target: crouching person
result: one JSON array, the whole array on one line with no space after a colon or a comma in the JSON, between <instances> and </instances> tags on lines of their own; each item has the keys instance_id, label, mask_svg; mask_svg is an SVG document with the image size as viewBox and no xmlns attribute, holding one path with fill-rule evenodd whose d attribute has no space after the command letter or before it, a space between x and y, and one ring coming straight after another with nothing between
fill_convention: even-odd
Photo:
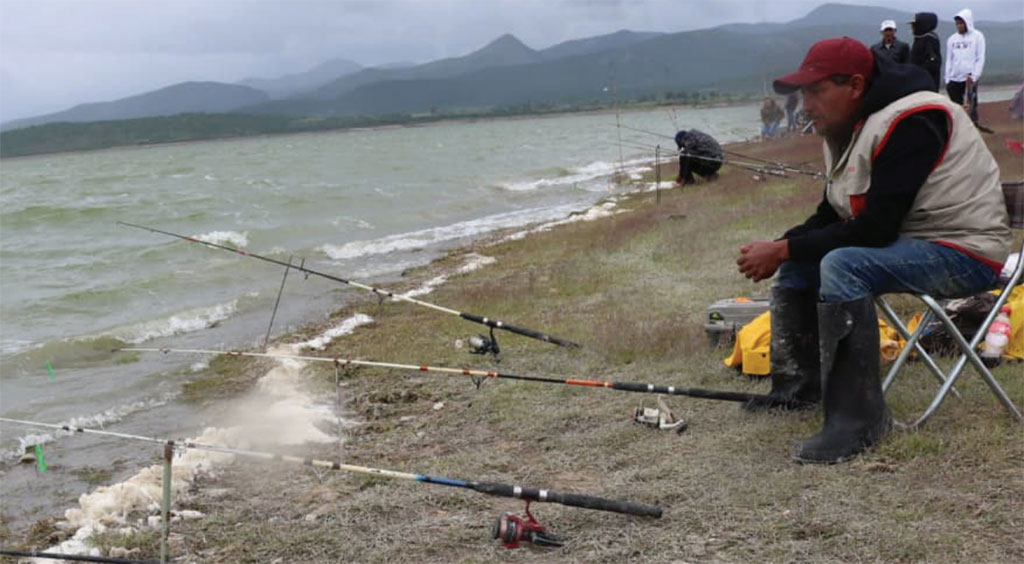
<instances>
[{"instance_id":1,"label":"crouching person","mask_svg":"<svg viewBox=\"0 0 1024 564\"><path fill-rule=\"evenodd\" d=\"M723 162L723 151L719 143L710 135L695 129L687 131L683 130L676 133L675 140L679 153L679 172L676 182L684 185L693 184L697 181L693 175L698 175L707 180L714 180Z\"/></svg>"},{"instance_id":2,"label":"crouching person","mask_svg":"<svg viewBox=\"0 0 1024 564\"><path fill-rule=\"evenodd\" d=\"M845 37L824 40L811 47L798 71L775 80L774 89L781 94L801 89L804 109L822 137L827 179L822 199L813 215L775 241L754 241L742 246L737 264L744 276L758 282L777 274L772 290L770 354L772 389L767 400L745 404L749 411L822 402L825 423L818 434L795 444L795 461L827 464L843 461L878 443L892 426L881 387L878 326L873 297L887 293L922 292L945 297L963 296L991 289L1010 247L1010 230L1000 189L999 168L963 108L933 91L931 76L918 67L875 60L868 47Z\"/></svg>"}]
</instances>

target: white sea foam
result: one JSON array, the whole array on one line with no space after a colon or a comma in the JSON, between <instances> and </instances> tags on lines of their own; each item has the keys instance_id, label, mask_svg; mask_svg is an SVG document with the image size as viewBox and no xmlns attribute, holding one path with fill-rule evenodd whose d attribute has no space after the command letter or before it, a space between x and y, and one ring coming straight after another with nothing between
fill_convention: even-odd
<instances>
[{"instance_id":1,"label":"white sea foam","mask_svg":"<svg viewBox=\"0 0 1024 564\"><path fill-rule=\"evenodd\" d=\"M58 423L74 427L99 428L120 421L135 413L164 405L180 394L175 392L156 397L144 399L111 408L96 414L77 416ZM46 444L57 438L72 435L71 431L56 430L52 432L35 432L18 437L19 446L14 450L9 451L0 456L0 460L6 462L18 459L24 452L26 447Z\"/></svg>"},{"instance_id":2,"label":"white sea foam","mask_svg":"<svg viewBox=\"0 0 1024 564\"><path fill-rule=\"evenodd\" d=\"M208 328L228 318L236 312L238 303L237 299L230 302L207 307L196 308L177 313L165 318L146 321L110 330L102 335L116 338L125 342L133 344L138 344L152 339L197 331Z\"/></svg>"},{"instance_id":3,"label":"white sea foam","mask_svg":"<svg viewBox=\"0 0 1024 564\"><path fill-rule=\"evenodd\" d=\"M582 221L591 221L619 213L623 213L626 210L617 210L615 201L608 201L599 205L591 207L582 213L575 213L565 218L546 223L530 229L513 233L503 238L500 242L520 240L531 234L547 231L557 226L569 224Z\"/></svg>"},{"instance_id":4,"label":"white sea foam","mask_svg":"<svg viewBox=\"0 0 1024 564\"><path fill-rule=\"evenodd\" d=\"M469 253L465 255L465 261L460 267L455 270L455 274L463 274L474 271L487 265L495 263L495 258L474 253ZM445 274L441 274L425 282L419 287L403 293L402 296L408 298L412 298L428 294L441 285L445 283L449 279L449 275Z\"/></svg>"},{"instance_id":5,"label":"white sea foam","mask_svg":"<svg viewBox=\"0 0 1024 564\"><path fill-rule=\"evenodd\" d=\"M531 191L550 186L563 186L572 185L576 188L589 190L602 189L603 185L595 186L592 181L604 177L610 176L620 168L618 163L602 161L596 161L572 170L571 174L555 177L550 177L533 180L516 181L499 184L503 188L512 191L520 192ZM649 167L650 159L645 158L641 159L632 159L622 163L623 172L638 178L641 171Z\"/></svg>"},{"instance_id":6,"label":"white sea foam","mask_svg":"<svg viewBox=\"0 0 1024 564\"><path fill-rule=\"evenodd\" d=\"M517 227L540 221L548 221L563 217L573 210L571 205L549 208L536 208L493 215L481 218L439 227L392 235L375 240L350 242L343 245L324 244L318 249L334 260L343 260L407 250L419 249L431 245L473 236L500 229Z\"/></svg>"},{"instance_id":7,"label":"white sea foam","mask_svg":"<svg viewBox=\"0 0 1024 564\"><path fill-rule=\"evenodd\" d=\"M331 341L340 336L350 334L359 326L373 322L373 318L367 315L360 313L356 314L344 320L339 324L325 331L316 337L307 341L296 343L291 345L292 349L297 353L306 348L318 350L323 350Z\"/></svg>"},{"instance_id":8,"label":"white sea foam","mask_svg":"<svg viewBox=\"0 0 1024 564\"><path fill-rule=\"evenodd\" d=\"M302 373L305 363L290 359L283 359L259 380L253 393L233 409L240 424L225 428L210 427L189 441L199 444L240 449L267 448L276 445L293 445L311 442L331 442L338 439L320 430L317 424L335 418L330 406L316 403L305 393ZM111 529L123 532L161 526L160 521L147 518L159 510L162 493L162 464L148 467L121 483L96 489L79 497L78 506L65 512L65 521L57 524L59 528L75 531L72 537L46 551L70 554L100 554L88 541L93 535ZM173 500L187 490L196 477L233 461L236 455L192 449L176 452L172 465L171 495ZM292 352L288 349L277 348L274 353Z\"/></svg>"},{"instance_id":9,"label":"white sea foam","mask_svg":"<svg viewBox=\"0 0 1024 564\"><path fill-rule=\"evenodd\" d=\"M205 242L223 245L229 243L239 247L243 247L248 245L247 231L242 233L234 231L215 231L207 233L193 236L194 238Z\"/></svg>"}]
</instances>

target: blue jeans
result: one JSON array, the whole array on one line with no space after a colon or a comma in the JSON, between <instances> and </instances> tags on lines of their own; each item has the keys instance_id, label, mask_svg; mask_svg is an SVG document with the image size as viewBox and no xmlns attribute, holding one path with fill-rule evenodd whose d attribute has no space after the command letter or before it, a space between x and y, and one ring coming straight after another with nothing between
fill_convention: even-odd
<instances>
[{"instance_id":1,"label":"blue jeans","mask_svg":"<svg viewBox=\"0 0 1024 564\"><path fill-rule=\"evenodd\" d=\"M817 290L823 302L844 302L890 293L926 293L939 298L949 298L966 296L992 289L997 281L996 273L986 265L954 249L919 239L904 238L880 248L866 247L843 247L829 252L819 262L805 261L788 261L782 264L776 275L774 286L800 290Z\"/></svg>"},{"instance_id":2,"label":"blue jeans","mask_svg":"<svg viewBox=\"0 0 1024 564\"><path fill-rule=\"evenodd\" d=\"M778 128L780 121L775 121L770 124L766 123L762 123L761 133L762 137L774 137Z\"/></svg>"}]
</instances>

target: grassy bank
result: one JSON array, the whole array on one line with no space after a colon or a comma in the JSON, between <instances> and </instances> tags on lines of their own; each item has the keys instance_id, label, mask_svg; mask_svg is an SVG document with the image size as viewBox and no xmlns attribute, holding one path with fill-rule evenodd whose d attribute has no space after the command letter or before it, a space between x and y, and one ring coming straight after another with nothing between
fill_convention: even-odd
<instances>
[{"instance_id":1,"label":"grassy bank","mask_svg":"<svg viewBox=\"0 0 1024 564\"><path fill-rule=\"evenodd\" d=\"M344 462L409 472L510 483L661 504L666 514L658 521L538 503L532 512L569 543L562 549L508 551L488 537L491 521L503 511L522 512L521 503L454 489L269 463L237 464L198 485L197 495L176 501L177 508L203 511L205 519L174 525L173 555L203 562L1009 562L1024 560L1024 540L1021 536L1024 485L1022 433L972 372L958 384L963 400L948 402L920 432L894 432L879 448L847 464L827 467L795 465L788 458L790 442L818 431L821 413L746 415L735 404L673 397L666 401L691 424L684 435L632 425L627 415L646 395L493 379L477 389L469 378L361 368L341 373L345 415L363 422L347 434L342 450ZM501 333L502 361L466 355L453 341L479 331L478 325L407 304L364 300L335 313L335 321L361 311L376 321L337 341L323 354L403 363L488 368L513 373L645 382L763 392L767 384L740 376L721 365L726 350L709 348L702 328L704 309L718 298L767 294L768 284L752 284L735 272L737 246L751 239L773 238L808 214L821 196L821 181L803 176L755 181L750 171L726 166L717 182L663 192L659 204L650 191L621 201L619 214L598 221L573 223L520 240L477 244L408 274L407 287L459 266L466 251L495 257L496 264L453 278L429 296L429 301L539 329L584 344L575 351ZM731 148L747 156L820 163L819 140L807 137ZM935 388L928 372L911 365L907 381L888 398L897 416L924 405ZM1000 135L988 137L1008 179L1024 177L1024 164L1003 146L1003 137L1022 138L1021 123L995 125ZM309 366L310 384L333 402L335 373L330 366ZM994 372L1018 404L1024 403L1020 364ZM337 459L336 444L299 448L306 457ZM985 107L984 120L993 125L1001 103ZM316 334L323 327L311 327L286 339L297 341ZM254 364L250 379L263 374Z\"/></svg>"}]
</instances>

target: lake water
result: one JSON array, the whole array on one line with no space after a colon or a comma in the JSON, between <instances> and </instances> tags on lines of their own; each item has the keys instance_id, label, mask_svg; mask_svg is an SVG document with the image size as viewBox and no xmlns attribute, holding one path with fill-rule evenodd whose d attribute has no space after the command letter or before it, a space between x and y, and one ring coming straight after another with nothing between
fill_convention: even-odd
<instances>
[{"instance_id":1,"label":"lake water","mask_svg":"<svg viewBox=\"0 0 1024 564\"><path fill-rule=\"evenodd\" d=\"M609 180L618 167L635 175L650 165L654 144L671 147L675 127L700 128L727 143L756 133L757 106L622 112L619 123L652 134L618 127L615 113L436 124L430 126L335 132L119 149L4 160L0 173L0 417L77 425L152 436L191 436L212 418L179 401L181 383L205 365L195 358L145 354L138 361L119 365L111 349L121 346L224 348L262 344L284 268L116 224L123 220L245 249L280 260L304 260L307 267L345 278L384 286L405 268L426 263L444 251L494 231L559 220L623 191ZM61 513L92 486L71 471L39 473L16 462L26 446L44 444L48 462L56 468L109 467L111 459L121 459L112 479L128 476L153 460L152 451L119 441L4 424L0 428L3 511L18 524ZM274 334L324 317L361 290L321 279L290 276L274 326Z\"/></svg>"}]
</instances>

